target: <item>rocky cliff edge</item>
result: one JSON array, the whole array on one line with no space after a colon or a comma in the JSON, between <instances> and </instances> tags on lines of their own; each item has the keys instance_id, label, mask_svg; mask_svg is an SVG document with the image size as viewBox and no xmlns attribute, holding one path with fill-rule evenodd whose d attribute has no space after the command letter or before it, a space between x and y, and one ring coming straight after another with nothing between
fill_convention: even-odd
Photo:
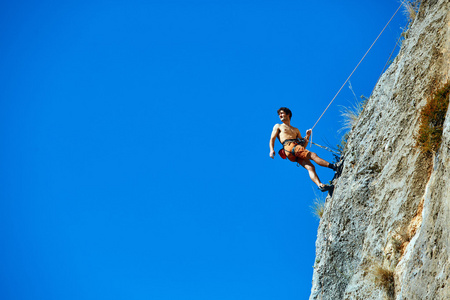
<instances>
[{"instance_id":1,"label":"rocky cliff edge","mask_svg":"<svg viewBox=\"0 0 450 300\"><path fill-rule=\"evenodd\" d=\"M421 3L419 11L409 30L397 57L380 79L357 122L351 131L343 154L342 173L334 182L335 189L332 197L327 198L324 213L319 226L316 244L316 258L310 299L409 299L450 300L450 112L447 111L440 149L433 155L425 155L417 148L415 139L420 123L420 111L437 87L448 82L450 73L450 0L426 0Z\"/></svg>"}]
</instances>

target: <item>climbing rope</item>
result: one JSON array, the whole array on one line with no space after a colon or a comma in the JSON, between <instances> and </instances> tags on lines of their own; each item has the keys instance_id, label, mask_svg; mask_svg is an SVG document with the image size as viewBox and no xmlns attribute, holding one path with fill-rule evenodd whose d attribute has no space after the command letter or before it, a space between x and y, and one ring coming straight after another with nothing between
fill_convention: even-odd
<instances>
[{"instance_id":1,"label":"climbing rope","mask_svg":"<svg viewBox=\"0 0 450 300\"><path fill-rule=\"evenodd\" d=\"M361 63L365 58L376 42L395 16L406 0L403 0L398 8L390 19L379 34L375 40L366 52L362 58L345 81L328 105L318 119L312 128L313 129L317 124L328 109L332 103L341 91L343 87L344 87Z\"/></svg>"},{"instance_id":2,"label":"climbing rope","mask_svg":"<svg viewBox=\"0 0 450 300\"><path fill-rule=\"evenodd\" d=\"M333 150L328 147L324 146L322 146L311 141L311 144L314 144L316 146L326 150L335 154L340 155L340 153Z\"/></svg>"},{"instance_id":3,"label":"climbing rope","mask_svg":"<svg viewBox=\"0 0 450 300\"><path fill-rule=\"evenodd\" d=\"M399 6L395 12L372 44L357 65L348 77L344 83L330 102L318 119L312 128L313 129L317 124L330 106L342 89L347 83L353 74L359 66L371 49L376 42L395 16L406 0L402 0L401 4ZM324 262L326 262L326 256L329 251L330 238L330 234L328 231L328 238L326 235L323 240L326 241L324 256ZM325 275L325 269L324 269L321 280L321 292L320 299L322 300L323 296L323 292ZM330 218L328 218L324 229L330 231L331 227L330 222ZM333 197L329 200L331 201L329 213L333 212ZM391 57L394 52L395 47L393 51L392 51L387 63L385 65L382 72L383 72L387 65ZM312 133L311 136L311 144L316 144L312 142ZM381 76L381 74L377 81L377 83ZM396 44L397 47L398 40ZM373 89L372 91L371 95L373 93ZM325 231L324 234L325 236Z\"/></svg>"},{"instance_id":4,"label":"climbing rope","mask_svg":"<svg viewBox=\"0 0 450 300\"><path fill-rule=\"evenodd\" d=\"M400 38L398 38L395 45L381 72L377 80L375 85L368 98L370 98L371 97L373 92L386 68L400 40ZM326 147L318 145L312 141L312 134L311 132L310 143L310 148L313 144L319 147L327 150L334 153L338 154L340 154L333 151ZM341 91L342 87L341 88L330 103L317 121L315 125L314 123L313 129L319 121L320 119L339 93ZM346 84L349 79L350 79L351 75L347 79L343 86ZM352 73L356 70L356 67L355 69ZM362 61L361 59L360 63Z\"/></svg>"}]
</instances>

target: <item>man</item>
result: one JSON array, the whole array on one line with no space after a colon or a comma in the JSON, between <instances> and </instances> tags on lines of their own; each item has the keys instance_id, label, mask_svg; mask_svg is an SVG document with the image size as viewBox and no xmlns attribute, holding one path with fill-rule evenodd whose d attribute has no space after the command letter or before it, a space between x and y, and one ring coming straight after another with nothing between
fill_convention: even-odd
<instances>
[{"instance_id":1,"label":"man","mask_svg":"<svg viewBox=\"0 0 450 300\"><path fill-rule=\"evenodd\" d=\"M280 152L280 156L285 155L290 161L297 162L307 170L311 179L319 188L322 192L332 190L332 186L321 183L315 170L315 166L309 161L312 160L322 167L327 167L336 171L336 166L322 159L315 153L306 150L306 147L309 141L312 131L311 129L307 130L305 138L302 139L299 129L296 128L290 125L290 121L292 117L292 113L287 107L282 107L277 111L282 124L276 124L273 129L270 140L270 157L274 159L275 155L274 146L276 137L284 147Z\"/></svg>"}]
</instances>

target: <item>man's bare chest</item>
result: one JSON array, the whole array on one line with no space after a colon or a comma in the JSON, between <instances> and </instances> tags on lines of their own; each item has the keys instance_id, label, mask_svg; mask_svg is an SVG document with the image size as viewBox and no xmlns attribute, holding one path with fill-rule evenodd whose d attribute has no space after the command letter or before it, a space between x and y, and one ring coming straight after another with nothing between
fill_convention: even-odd
<instances>
[{"instance_id":1,"label":"man's bare chest","mask_svg":"<svg viewBox=\"0 0 450 300\"><path fill-rule=\"evenodd\" d=\"M282 136L286 136L295 138L297 135L297 129L294 127L285 125L281 125L283 126L280 126L280 135Z\"/></svg>"}]
</instances>

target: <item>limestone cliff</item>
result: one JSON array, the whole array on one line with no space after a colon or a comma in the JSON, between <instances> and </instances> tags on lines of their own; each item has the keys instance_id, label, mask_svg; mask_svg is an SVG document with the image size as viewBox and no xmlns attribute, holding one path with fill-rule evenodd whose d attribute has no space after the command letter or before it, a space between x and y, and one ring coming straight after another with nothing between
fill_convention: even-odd
<instances>
[{"instance_id":1,"label":"limestone cliff","mask_svg":"<svg viewBox=\"0 0 450 300\"><path fill-rule=\"evenodd\" d=\"M409 30L397 57L381 78L350 134L344 153L341 174L334 182L335 189L332 197L328 197L318 231L316 246L316 258L310 299L421 299L450 299L450 110L446 115L441 145L439 151L431 157L423 154L417 149L415 140L420 122L420 111L436 87L448 82L450 74L450 0L425 0Z\"/></svg>"}]
</instances>

